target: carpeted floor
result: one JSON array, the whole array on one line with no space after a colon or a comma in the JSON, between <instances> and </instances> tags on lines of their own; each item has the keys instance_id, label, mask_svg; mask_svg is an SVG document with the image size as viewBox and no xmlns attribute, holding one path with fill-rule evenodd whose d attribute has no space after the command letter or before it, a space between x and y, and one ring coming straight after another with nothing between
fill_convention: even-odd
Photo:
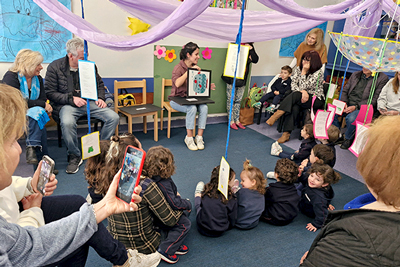
<instances>
[{"instance_id":1,"label":"carpeted floor","mask_svg":"<svg viewBox=\"0 0 400 267\"><path fill-rule=\"evenodd\" d=\"M188 254L181 256L176 266L275 266L297 266L302 255L310 246L317 233L311 233L305 229L306 224L312 220L301 214L289 225L281 227L272 226L262 222L254 229L245 231L234 229L219 238L210 238L202 236L196 231L194 210L190 217L192 224L192 228L185 243L190 249ZM184 128L172 128L170 140L166 138L166 130L159 132L159 141L154 143L152 130L145 134L138 132L133 133L140 139L145 150L156 145L162 145L169 148L175 156L177 171L173 178L182 197L191 199L194 206L194 190L198 181L208 182L213 167L217 166L225 152L227 129L226 124L207 125L204 137L206 149L202 151L191 151L187 149L183 141L185 134ZM238 178L242 168L242 163L246 158L251 160L253 165L258 167L265 173L274 169L275 164L278 158L270 155L270 149L271 145L280 134L275 131L263 129L264 125L254 125L245 130L231 131L230 141L227 160L236 173ZM49 141L50 155L56 162L56 167L61 171L57 177L59 184L55 194L77 194L87 196L87 185L84 179L83 171L84 164L78 173L71 175L65 174L66 162L66 147L58 148L56 140ZM359 195L368 191L363 184L347 175L342 173L342 180L337 184L333 186L336 194L332 204L339 209L350 200ZM349 157L353 154L343 156L338 147L337 169L349 174L354 173L350 163L343 167L343 162L350 162ZM95 252L91 250L86 266L110 266L110 263L100 258ZM16 174L25 176L32 174L33 168L25 164L24 152L21 157L21 162ZM284 145L289 150L296 150L299 146L299 141L295 139L295 132L291 141ZM159 266L167 266L167 263L163 262ZM269 179L269 183L275 182Z\"/></svg>"}]
</instances>

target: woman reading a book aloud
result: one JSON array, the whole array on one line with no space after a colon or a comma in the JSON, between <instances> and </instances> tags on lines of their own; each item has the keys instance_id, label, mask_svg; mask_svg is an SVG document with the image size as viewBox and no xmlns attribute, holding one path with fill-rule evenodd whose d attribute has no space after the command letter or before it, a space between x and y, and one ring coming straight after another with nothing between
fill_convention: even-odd
<instances>
[{"instance_id":1,"label":"woman reading a book aloud","mask_svg":"<svg viewBox=\"0 0 400 267\"><path fill-rule=\"evenodd\" d=\"M203 133L206 126L207 115L208 113L208 108L207 104L181 105L170 99L170 104L172 108L180 112L186 113L186 128L187 134L184 141L189 149L194 151L204 149ZM200 57L199 54L199 46L191 41L184 46L180 52L180 63L174 67L172 74L172 90L169 97L186 97L188 88L187 89L188 68L194 68L201 72L201 68L197 65ZM198 127L198 135L193 139L193 134L195 118L197 112L199 112ZM211 83L211 90L215 90L215 84Z\"/></svg>"}]
</instances>

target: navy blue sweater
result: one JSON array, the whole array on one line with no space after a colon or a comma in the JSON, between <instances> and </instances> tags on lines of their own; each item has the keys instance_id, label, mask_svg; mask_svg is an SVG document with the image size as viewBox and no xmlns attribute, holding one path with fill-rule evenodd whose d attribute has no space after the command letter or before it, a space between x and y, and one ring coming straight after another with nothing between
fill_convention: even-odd
<instances>
[{"instance_id":1,"label":"navy blue sweater","mask_svg":"<svg viewBox=\"0 0 400 267\"><path fill-rule=\"evenodd\" d=\"M285 225L289 223L297 216L298 212L298 206L300 199L294 184L286 184L279 181L275 183L271 183L266 189L265 195L265 209L263 215L263 219L269 223L276 225Z\"/></svg>"},{"instance_id":2,"label":"navy blue sweater","mask_svg":"<svg viewBox=\"0 0 400 267\"><path fill-rule=\"evenodd\" d=\"M279 95L283 98L285 94L288 90L291 90L291 79L290 76L287 80L282 82L282 78L278 78L273 84L271 87L271 91L273 92L275 91L279 91Z\"/></svg>"},{"instance_id":3,"label":"navy blue sweater","mask_svg":"<svg viewBox=\"0 0 400 267\"><path fill-rule=\"evenodd\" d=\"M236 222L235 227L242 229L250 229L255 227L258 225L260 217L265 209L265 202L264 195L260 194L257 190L251 190L247 188L241 188L236 194L238 201L238 213Z\"/></svg>"},{"instance_id":4,"label":"navy blue sweater","mask_svg":"<svg viewBox=\"0 0 400 267\"><path fill-rule=\"evenodd\" d=\"M199 228L199 232L209 236L220 236L226 231L232 228L235 224L237 216L237 201L235 197L231 196L227 204L222 203L222 193L219 198L211 198L206 195L201 198L200 210L197 214L196 219L198 229Z\"/></svg>"},{"instance_id":5,"label":"navy blue sweater","mask_svg":"<svg viewBox=\"0 0 400 267\"><path fill-rule=\"evenodd\" d=\"M165 198L169 204L172 209L177 210L190 210L192 209L191 202L185 199L183 199L179 196L177 194L177 188L171 177L167 178L162 178L159 176L155 176L151 178L158 186L162 192Z\"/></svg>"},{"instance_id":6,"label":"navy blue sweater","mask_svg":"<svg viewBox=\"0 0 400 267\"><path fill-rule=\"evenodd\" d=\"M305 159L306 159L310 156L312 148L316 145L316 142L314 138L307 138L302 141L299 149L298 152L293 154L293 161L298 164L300 163Z\"/></svg>"},{"instance_id":7,"label":"navy blue sweater","mask_svg":"<svg viewBox=\"0 0 400 267\"><path fill-rule=\"evenodd\" d=\"M302 191L301 198L299 204L299 208L301 212L309 217L314 218L314 220L310 223L317 228L321 228L327 216L328 212L328 207L330 203L334 196L334 192L331 186L329 184L327 187L319 188L309 188L308 183Z\"/></svg>"}]
</instances>

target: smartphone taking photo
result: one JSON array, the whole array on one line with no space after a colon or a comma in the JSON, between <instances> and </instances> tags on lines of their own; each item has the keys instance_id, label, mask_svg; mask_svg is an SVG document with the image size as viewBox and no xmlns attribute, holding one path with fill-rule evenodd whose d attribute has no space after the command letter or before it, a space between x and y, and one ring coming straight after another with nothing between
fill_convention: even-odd
<instances>
[{"instance_id":1,"label":"smartphone taking photo","mask_svg":"<svg viewBox=\"0 0 400 267\"><path fill-rule=\"evenodd\" d=\"M37 189L43 196L45 193L45 186L49 181L51 175L52 175L54 167L54 162L50 157L45 155L42 159L42 163L39 175L38 183L37 184Z\"/></svg>"},{"instance_id":2,"label":"smartphone taking photo","mask_svg":"<svg viewBox=\"0 0 400 267\"><path fill-rule=\"evenodd\" d=\"M132 196L134 189L139 183L142 170L146 153L145 151L138 148L132 146L128 146L125 152L124 161L123 160L122 170L119 179L117 191L116 196L120 199L128 203L132 202Z\"/></svg>"}]
</instances>

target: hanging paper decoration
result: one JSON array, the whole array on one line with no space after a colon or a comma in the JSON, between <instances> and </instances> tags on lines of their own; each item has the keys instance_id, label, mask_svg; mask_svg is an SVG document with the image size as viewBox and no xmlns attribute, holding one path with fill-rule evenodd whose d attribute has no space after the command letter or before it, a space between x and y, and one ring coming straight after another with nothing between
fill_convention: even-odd
<instances>
[{"instance_id":1,"label":"hanging paper decoration","mask_svg":"<svg viewBox=\"0 0 400 267\"><path fill-rule=\"evenodd\" d=\"M177 57L175 53L175 50L173 49L169 50L166 50L166 56L164 58L165 60L170 62L171 63L174 59L178 58Z\"/></svg>"},{"instance_id":2,"label":"hanging paper decoration","mask_svg":"<svg viewBox=\"0 0 400 267\"><path fill-rule=\"evenodd\" d=\"M400 71L400 43L398 42L387 40L385 46L385 39L381 39L343 34L341 40L340 39L341 33L337 33L329 32L329 34L334 43L345 57L353 62L374 72L391 72ZM382 58L382 64L381 61L381 56Z\"/></svg>"},{"instance_id":3,"label":"hanging paper decoration","mask_svg":"<svg viewBox=\"0 0 400 267\"><path fill-rule=\"evenodd\" d=\"M129 20L131 24L128 27L132 30L132 34L130 35L134 35L141 32L146 32L150 26L150 24L148 24L136 18L128 17Z\"/></svg>"},{"instance_id":4,"label":"hanging paper decoration","mask_svg":"<svg viewBox=\"0 0 400 267\"><path fill-rule=\"evenodd\" d=\"M154 50L154 55L157 56L158 59L160 59L166 56L166 47L162 47L158 45L157 44L155 51Z\"/></svg>"},{"instance_id":5,"label":"hanging paper decoration","mask_svg":"<svg viewBox=\"0 0 400 267\"><path fill-rule=\"evenodd\" d=\"M202 55L204 59L211 59L212 50L207 47L206 49L202 51Z\"/></svg>"}]
</instances>

